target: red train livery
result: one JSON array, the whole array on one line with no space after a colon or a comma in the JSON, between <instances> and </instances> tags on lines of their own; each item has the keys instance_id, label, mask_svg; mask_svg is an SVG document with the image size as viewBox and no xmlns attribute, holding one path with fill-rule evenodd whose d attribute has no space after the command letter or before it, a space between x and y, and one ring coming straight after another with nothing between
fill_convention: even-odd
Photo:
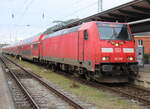
<instances>
[{"instance_id":1,"label":"red train livery","mask_svg":"<svg viewBox=\"0 0 150 109\"><path fill-rule=\"evenodd\" d=\"M116 82L128 82L129 78L137 75L138 71L138 67L137 64L134 44L134 40L131 34L129 25L125 23L99 22L93 21L91 22L84 23L78 26L66 29L61 30L48 34L41 34L23 41L24 42L14 45L10 45L2 49L4 53L16 55L20 57L32 60L39 62L44 62L48 64L55 69L59 69L71 72L77 75L84 75L88 80L92 79L101 82L113 83ZM12 54L12 47L15 50Z\"/></svg>"}]
</instances>

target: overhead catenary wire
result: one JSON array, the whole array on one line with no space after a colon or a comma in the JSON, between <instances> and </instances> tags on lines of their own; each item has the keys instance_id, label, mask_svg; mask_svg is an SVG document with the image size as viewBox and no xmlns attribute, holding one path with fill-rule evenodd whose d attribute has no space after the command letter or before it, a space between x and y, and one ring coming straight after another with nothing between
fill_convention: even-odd
<instances>
[{"instance_id":1,"label":"overhead catenary wire","mask_svg":"<svg viewBox=\"0 0 150 109\"><path fill-rule=\"evenodd\" d=\"M25 27L29 27L30 25L29 24L23 25L18 25L16 24L21 24L21 22L23 22L24 17L26 13L34 1L35 0L26 0L22 3L27 4L23 7L25 7L22 14L20 15L15 25L14 23L13 26L18 27L18 26ZM17 35L15 37L17 40ZM16 32L17 34L17 29Z\"/></svg>"},{"instance_id":2,"label":"overhead catenary wire","mask_svg":"<svg viewBox=\"0 0 150 109\"><path fill-rule=\"evenodd\" d=\"M26 25L21 25L21 22L23 22L23 20L27 11L28 11L32 4L33 4L34 0L29 0L31 1L27 0L30 2L26 2L27 4L24 9L23 13L20 15L18 19L20 19L17 21L19 22L13 25L15 26L17 26L24 27L22 26L26 27L30 27ZM97 3L98 2L93 2L95 3L92 3L86 6L87 7L82 7L78 9L66 16L64 17L68 18L68 16L73 16L75 14L85 10L96 5ZM46 18L45 17L45 14L47 13L43 12L42 15L42 19ZM78 0L77 1L73 3L77 4L75 3L79 2L79 0ZM19 24L19 25L16 24L20 23ZM29 25L32 26L33 26L33 25ZM80 2L81 2L82 1L80 1ZM86 0L86 2L87 2L87 1ZM37 26L38 25L36 25L36 26ZM45 26L45 25L44 24L44 26ZM47 24L47 26L48 26L48 25ZM34 25L34 26L35 26L35 25Z\"/></svg>"},{"instance_id":3,"label":"overhead catenary wire","mask_svg":"<svg viewBox=\"0 0 150 109\"><path fill-rule=\"evenodd\" d=\"M20 19L17 21L21 21L19 20L23 21L24 16L28 10L30 6L31 6L34 1L35 0L30 0L30 1L26 6L24 9L24 10L21 16L20 15Z\"/></svg>"},{"instance_id":4,"label":"overhead catenary wire","mask_svg":"<svg viewBox=\"0 0 150 109\"><path fill-rule=\"evenodd\" d=\"M64 16L67 18L74 15L75 14L88 9L90 7L97 5L97 2L94 2L90 4L85 7L80 8L74 11L68 15Z\"/></svg>"},{"instance_id":5,"label":"overhead catenary wire","mask_svg":"<svg viewBox=\"0 0 150 109\"><path fill-rule=\"evenodd\" d=\"M80 4L82 4L80 3L86 0L84 0L80 1L82 0L78 0L69 5ZM85 1L88 2L87 0ZM90 1L92 0L88 0Z\"/></svg>"},{"instance_id":6,"label":"overhead catenary wire","mask_svg":"<svg viewBox=\"0 0 150 109\"><path fill-rule=\"evenodd\" d=\"M64 16L67 18L69 17L67 16L73 16L75 14L87 9L88 8L93 6L97 4L97 2L93 2L95 3L90 4L85 7L80 8L73 12L68 15ZM24 9L23 13L22 14L18 20L19 25L22 21L23 22L24 17L26 13L32 4L34 0L31 0L26 6ZM46 13L44 11L41 15L41 18L44 19L45 19L45 17ZM79 0L75 1L77 2L73 2L75 3L79 2ZM81 1L80 0L80 2L81 2ZM16 24L17 24L17 23L16 22Z\"/></svg>"}]
</instances>

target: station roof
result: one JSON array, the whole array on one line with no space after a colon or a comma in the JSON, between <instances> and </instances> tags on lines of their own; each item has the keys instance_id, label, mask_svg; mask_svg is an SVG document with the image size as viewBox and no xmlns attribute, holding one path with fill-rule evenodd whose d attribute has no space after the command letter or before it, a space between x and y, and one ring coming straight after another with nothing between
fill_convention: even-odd
<instances>
[{"instance_id":1,"label":"station roof","mask_svg":"<svg viewBox=\"0 0 150 109\"><path fill-rule=\"evenodd\" d=\"M150 18L150 0L136 0L132 1L122 5L116 7L102 12L96 14L79 20L72 23L64 26L62 27L57 28L55 31L60 30L66 28L67 28L78 25L84 22L93 21L102 21L119 22L131 22L140 20Z\"/></svg>"},{"instance_id":2,"label":"station roof","mask_svg":"<svg viewBox=\"0 0 150 109\"><path fill-rule=\"evenodd\" d=\"M150 18L146 19L145 19L132 22L129 22L129 24L131 28L132 33L139 33L146 32L150 32ZM149 34L149 36L150 36L150 35Z\"/></svg>"},{"instance_id":3,"label":"station roof","mask_svg":"<svg viewBox=\"0 0 150 109\"><path fill-rule=\"evenodd\" d=\"M150 36L150 32L144 32L142 33L135 33L134 36L146 36L144 37Z\"/></svg>"}]
</instances>

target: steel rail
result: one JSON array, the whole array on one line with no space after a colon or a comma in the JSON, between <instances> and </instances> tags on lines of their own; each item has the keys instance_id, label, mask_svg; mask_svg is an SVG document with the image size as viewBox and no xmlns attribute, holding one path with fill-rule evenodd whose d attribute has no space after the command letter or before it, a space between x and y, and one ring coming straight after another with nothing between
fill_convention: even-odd
<instances>
[{"instance_id":1,"label":"steel rail","mask_svg":"<svg viewBox=\"0 0 150 109\"><path fill-rule=\"evenodd\" d=\"M92 86L94 88L102 90L103 87L105 89L103 90L113 91L111 92L118 93L123 96L126 97L132 98L139 101L139 102L144 103L147 105L150 105L150 100L145 99L143 98L130 93L124 92L126 91L118 90L117 88L115 89L114 87L110 87L106 85L104 85L94 82L95 83L91 82L90 81L85 83L85 81L82 83ZM150 91L138 88L133 86L132 88L143 91L143 92L146 91L144 92L149 92L150 94ZM127 85L128 87L132 87L129 85L129 86ZM81 80L79 79L78 79L79 81ZM81 82L83 81L82 79Z\"/></svg>"},{"instance_id":2,"label":"steel rail","mask_svg":"<svg viewBox=\"0 0 150 109\"><path fill-rule=\"evenodd\" d=\"M105 85L100 84L95 82L88 82L82 79L78 78L70 77L70 76L67 78L71 78L78 81L79 82L93 87L94 88L100 89L104 88L104 90L113 91L111 92L118 93L124 97L127 97L132 98L142 103L146 103L146 105L150 105L150 100L145 99L141 97L131 94L127 93L128 92L121 91L117 89L112 88ZM40 79L41 78L37 75L31 72L31 74L29 71L28 73L35 76L38 76L36 77ZM138 90L142 90L148 92L150 92L150 91L138 88L137 88L133 86L133 88L136 88ZM60 73L64 76L67 74L64 74ZM21 70L25 70L26 71L24 68ZM81 108L76 108L79 109L83 109Z\"/></svg>"},{"instance_id":3,"label":"steel rail","mask_svg":"<svg viewBox=\"0 0 150 109\"><path fill-rule=\"evenodd\" d=\"M87 81L81 78L77 78L70 76L63 72L59 73L61 72L55 72L58 73L64 76L65 78L67 75L68 79L72 79L81 83L82 84L84 84L97 89L100 90L104 90L102 89L106 90L116 93L118 93L123 96L125 97L134 98L136 100L140 101L142 103L147 103L145 104L150 105L150 100L145 99L141 97L133 95L129 93L122 91L119 90L112 87L110 87L106 85L101 84L96 82L91 81ZM130 86L132 85L128 84L127 87L131 87L135 89L137 89L137 91L140 90L144 92L150 93L150 91L148 90L142 89L135 86Z\"/></svg>"},{"instance_id":4,"label":"steel rail","mask_svg":"<svg viewBox=\"0 0 150 109\"><path fill-rule=\"evenodd\" d=\"M52 87L47 83L43 81L40 77L33 73L28 71L21 66L17 64L7 57L5 55L4 57L12 63L19 67L21 69L25 72L27 73L37 80L43 85L48 88L48 89L54 93L62 99L64 100L76 109L86 109L84 107L79 104L78 104L71 99L60 92L54 88Z\"/></svg>"},{"instance_id":5,"label":"steel rail","mask_svg":"<svg viewBox=\"0 0 150 109\"><path fill-rule=\"evenodd\" d=\"M142 103L147 103L145 104L150 105L150 100L145 99L141 97L133 95L129 93L122 91L119 90L112 87L110 87L106 85L100 84L96 82L88 81L85 80L80 78L76 78L68 75L66 73L60 72L62 73L56 72L66 77L67 75L68 79L72 79L81 83L82 84L84 84L97 89L100 90L106 90L116 93L118 93L124 97L134 98L136 100L140 101ZM135 89L140 90L144 92L149 92L150 94L150 91L149 90L145 90L137 87L136 86L132 86L129 84L126 86L131 87Z\"/></svg>"},{"instance_id":6,"label":"steel rail","mask_svg":"<svg viewBox=\"0 0 150 109\"><path fill-rule=\"evenodd\" d=\"M1 56L0 59L3 63L5 67L6 68L7 68L14 79L19 86L20 88L23 92L28 98L28 99L33 107L36 109L40 109L40 108L36 102L34 100L30 94L19 80L17 77L11 70L7 65L3 59L2 58Z\"/></svg>"},{"instance_id":7,"label":"steel rail","mask_svg":"<svg viewBox=\"0 0 150 109\"><path fill-rule=\"evenodd\" d=\"M81 79L78 78L77 80L82 83L90 86L97 89L101 90L105 89L104 90L112 91L110 92L118 93L124 97L127 97L132 98L139 101L139 102L144 103L147 105L150 105L150 100L145 99L143 98L130 93L128 93L124 91L118 90L117 88L106 86L108 85L105 85L94 82L88 81L87 83L85 80ZM150 91L138 88L134 86L132 87L131 85L127 85L127 87L131 87L135 89L143 91L144 94L144 90L146 92L149 92L150 94Z\"/></svg>"},{"instance_id":8,"label":"steel rail","mask_svg":"<svg viewBox=\"0 0 150 109\"><path fill-rule=\"evenodd\" d=\"M105 86L102 86L107 88L108 88L108 89L113 91L117 93L119 93L124 96L131 98L132 98L139 101L139 102L146 103L148 105L150 105L150 100L145 99L141 97L131 94L121 90L119 90L116 88L117 89ZM133 88L134 88L134 87L133 86Z\"/></svg>"}]
</instances>

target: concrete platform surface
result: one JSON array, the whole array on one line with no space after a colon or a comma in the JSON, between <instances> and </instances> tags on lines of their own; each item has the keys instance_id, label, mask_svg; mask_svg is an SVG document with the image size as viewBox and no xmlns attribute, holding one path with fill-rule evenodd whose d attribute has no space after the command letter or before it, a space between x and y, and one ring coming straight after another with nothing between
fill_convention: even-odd
<instances>
[{"instance_id":1,"label":"concrete platform surface","mask_svg":"<svg viewBox=\"0 0 150 109\"><path fill-rule=\"evenodd\" d=\"M144 68L140 68L139 76L136 78L135 83L137 85L143 86L147 88L150 88L150 64L146 64L145 66L144 64Z\"/></svg>"},{"instance_id":2,"label":"concrete platform surface","mask_svg":"<svg viewBox=\"0 0 150 109\"><path fill-rule=\"evenodd\" d=\"M2 69L1 64L0 65L0 109L15 109L13 101L8 87L7 82L5 78L4 73Z\"/></svg>"},{"instance_id":3,"label":"concrete platform surface","mask_svg":"<svg viewBox=\"0 0 150 109\"><path fill-rule=\"evenodd\" d=\"M145 64L143 68L140 68L140 72L147 73L149 73L150 75L150 64Z\"/></svg>"}]
</instances>

